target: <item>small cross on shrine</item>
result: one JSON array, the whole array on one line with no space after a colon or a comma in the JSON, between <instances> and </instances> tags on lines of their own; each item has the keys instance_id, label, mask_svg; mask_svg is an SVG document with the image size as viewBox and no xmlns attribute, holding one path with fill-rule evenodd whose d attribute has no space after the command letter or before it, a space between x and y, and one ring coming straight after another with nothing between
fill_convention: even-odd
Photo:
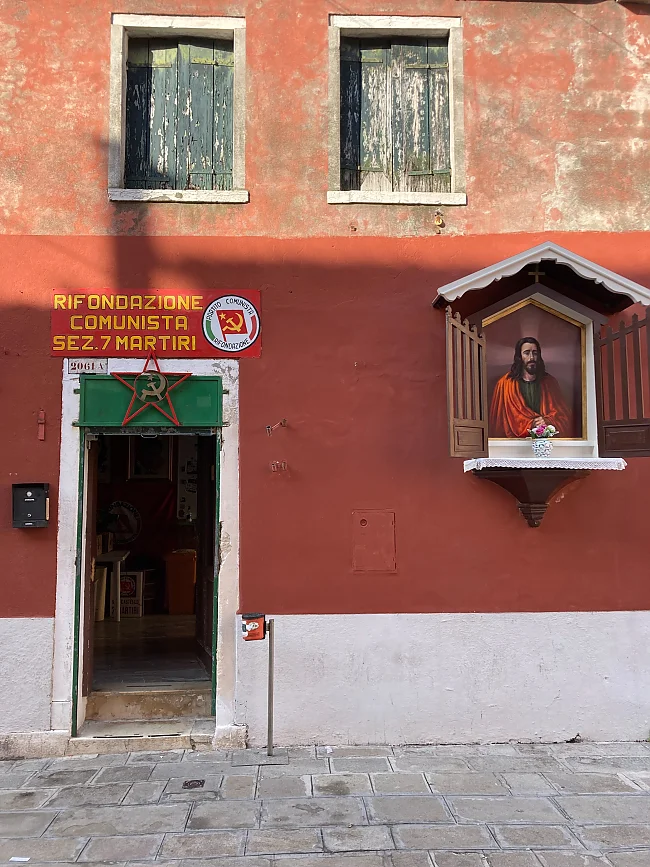
<instances>
[{"instance_id":1,"label":"small cross on shrine","mask_svg":"<svg viewBox=\"0 0 650 867\"><path fill-rule=\"evenodd\" d=\"M539 282L539 279L541 276L545 276L545 272L541 272L539 269L539 263L538 265L536 262L534 271L528 272L529 276L534 276L536 282Z\"/></svg>"}]
</instances>

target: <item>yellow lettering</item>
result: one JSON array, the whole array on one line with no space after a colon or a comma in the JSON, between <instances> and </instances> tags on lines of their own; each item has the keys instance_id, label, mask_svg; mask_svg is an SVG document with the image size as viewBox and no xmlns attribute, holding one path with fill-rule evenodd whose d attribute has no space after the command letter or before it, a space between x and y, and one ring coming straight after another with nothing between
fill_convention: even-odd
<instances>
[{"instance_id":1,"label":"yellow lettering","mask_svg":"<svg viewBox=\"0 0 650 867\"><path fill-rule=\"evenodd\" d=\"M150 335L144 337L144 350L156 350L156 337Z\"/></svg>"},{"instance_id":2,"label":"yellow lettering","mask_svg":"<svg viewBox=\"0 0 650 867\"><path fill-rule=\"evenodd\" d=\"M192 310L201 310L202 308L202 296L192 296Z\"/></svg>"},{"instance_id":3,"label":"yellow lettering","mask_svg":"<svg viewBox=\"0 0 650 867\"><path fill-rule=\"evenodd\" d=\"M76 309L82 305L85 299L85 295L78 294L74 296L74 309Z\"/></svg>"},{"instance_id":4,"label":"yellow lettering","mask_svg":"<svg viewBox=\"0 0 650 867\"><path fill-rule=\"evenodd\" d=\"M131 309L142 309L143 305L143 301L142 296L136 295L131 297Z\"/></svg>"},{"instance_id":5,"label":"yellow lettering","mask_svg":"<svg viewBox=\"0 0 650 867\"><path fill-rule=\"evenodd\" d=\"M111 330L111 316L99 316L98 320L99 330L104 329Z\"/></svg>"},{"instance_id":6,"label":"yellow lettering","mask_svg":"<svg viewBox=\"0 0 650 867\"><path fill-rule=\"evenodd\" d=\"M125 336L121 337L119 335L116 339L116 351L120 349L128 349L128 337Z\"/></svg>"},{"instance_id":7,"label":"yellow lettering","mask_svg":"<svg viewBox=\"0 0 650 867\"><path fill-rule=\"evenodd\" d=\"M137 330L140 326L140 316L127 316L127 330Z\"/></svg>"},{"instance_id":8,"label":"yellow lettering","mask_svg":"<svg viewBox=\"0 0 650 867\"><path fill-rule=\"evenodd\" d=\"M53 350L59 351L65 349L65 336L61 335L54 335L53 338Z\"/></svg>"},{"instance_id":9,"label":"yellow lettering","mask_svg":"<svg viewBox=\"0 0 650 867\"><path fill-rule=\"evenodd\" d=\"M115 298L115 309L121 309L123 310L128 308L128 297L125 295L116 295Z\"/></svg>"},{"instance_id":10,"label":"yellow lettering","mask_svg":"<svg viewBox=\"0 0 650 867\"><path fill-rule=\"evenodd\" d=\"M171 326L170 324L174 317L166 315L164 315L161 317L164 323L164 327L168 330L169 330Z\"/></svg>"},{"instance_id":11,"label":"yellow lettering","mask_svg":"<svg viewBox=\"0 0 650 867\"><path fill-rule=\"evenodd\" d=\"M126 318L124 315L120 317L114 316L113 319L113 328L116 330L125 330L126 326Z\"/></svg>"},{"instance_id":12,"label":"yellow lettering","mask_svg":"<svg viewBox=\"0 0 650 867\"><path fill-rule=\"evenodd\" d=\"M191 348L194 352L196 349L196 338L193 334L191 337Z\"/></svg>"},{"instance_id":13,"label":"yellow lettering","mask_svg":"<svg viewBox=\"0 0 650 867\"><path fill-rule=\"evenodd\" d=\"M65 309L66 305L66 296L62 294L54 294L54 309Z\"/></svg>"},{"instance_id":14,"label":"yellow lettering","mask_svg":"<svg viewBox=\"0 0 650 867\"><path fill-rule=\"evenodd\" d=\"M130 343L130 350L142 350L142 336L138 335L133 335L135 336L131 336Z\"/></svg>"},{"instance_id":15,"label":"yellow lettering","mask_svg":"<svg viewBox=\"0 0 650 867\"><path fill-rule=\"evenodd\" d=\"M190 347L189 345L190 341L189 336L183 335L184 336L179 336L177 341L179 350L185 350L189 351Z\"/></svg>"},{"instance_id":16,"label":"yellow lettering","mask_svg":"<svg viewBox=\"0 0 650 867\"><path fill-rule=\"evenodd\" d=\"M186 316L175 316L175 330L183 330L188 331L188 320Z\"/></svg>"},{"instance_id":17,"label":"yellow lettering","mask_svg":"<svg viewBox=\"0 0 650 867\"><path fill-rule=\"evenodd\" d=\"M100 299L99 295L89 295L87 301L88 309L99 309L100 305Z\"/></svg>"},{"instance_id":18,"label":"yellow lettering","mask_svg":"<svg viewBox=\"0 0 650 867\"><path fill-rule=\"evenodd\" d=\"M70 317L70 326L71 330L82 330L83 326L81 324L77 325L75 324L75 320L82 320L82 315L74 315Z\"/></svg>"},{"instance_id":19,"label":"yellow lettering","mask_svg":"<svg viewBox=\"0 0 650 867\"><path fill-rule=\"evenodd\" d=\"M93 336L83 336L82 339L83 343L82 350L88 350L92 351L94 349L93 342Z\"/></svg>"},{"instance_id":20,"label":"yellow lettering","mask_svg":"<svg viewBox=\"0 0 650 867\"><path fill-rule=\"evenodd\" d=\"M160 326L160 317L157 315L148 315L147 318L147 328L153 330L158 330Z\"/></svg>"},{"instance_id":21,"label":"yellow lettering","mask_svg":"<svg viewBox=\"0 0 650 867\"><path fill-rule=\"evenodd\" d=\"M69 335L67 337L67 351L78 351L78 347L77 342L79 338L77 336Z\"/></svg>"},{"instance_id":22,"label":"yellow lettering","mask_svg":"<svg viewBox=\"0 0 650 867\"><path fill-rule=\"evenodd\" d=\"M170 309L172 310L176 308L176 300L174 296L164 296L163 303L164 309Z\"/></svg>"},{"instance_id":23,"label":"yellow lettering","mask_svg":"<svg viewBox=\"0 0 650 867\"><path fill-rule=\"evenodd\" d=\"M88 330L97 330L97 316L93 315L87 315L84 319L84 327Z\"/></svg>"},{"instance_id":24,"label":"yellow lettering","mask_svg":"<svg viewBox=\"0 0 650 867\"><path fill-rule=\"evenodd\" d=\"M101 335L102 343L102 350L106 350L110 344L112 339L111 335Z\"/></svg>"},{"instance_id":25,"label":"yellow lettering","mask_svg":"<svg viewBox=\"0 0 650 867\"><path fill-rule=\"evenodd\" d=\"M163 335L162 335L158 338L160 342L161 342L163 351L166 351L167 347L167 343L170 339L169 336Z\"/></svg>"},{"instance_id":26,"label":"yellow lettering","mask_svg":"<svg viewBox=\"0 0 650 867\"><path fill-rule=\"evenodd\" d=\"M114 300L115 302L114 296L110 295L110 296L103 295L101 299L102 303L102 309L114 309Z\"/></svg>"},{"instance_id":27,"label":"yellow lettering","mask_svg":"<svg viewBox=\"0 0 650 867\"><path fill-rule=\"evenodd\" d=\"M189 296L178 296L177 303L178 301L177 309L181 309L190 310L190 300Z\"/></svg>"},{"instance_id":28,"label":"yellow lettering","mask_svg":"<svg viewBox=\"0 0 650 867\"><path fill-rule=\"evenodd\" d=\"M144 298L145 302L144 309L155 309L155 303L156 297L152 295L145 295Z\"/></svg>"}]
</instances>

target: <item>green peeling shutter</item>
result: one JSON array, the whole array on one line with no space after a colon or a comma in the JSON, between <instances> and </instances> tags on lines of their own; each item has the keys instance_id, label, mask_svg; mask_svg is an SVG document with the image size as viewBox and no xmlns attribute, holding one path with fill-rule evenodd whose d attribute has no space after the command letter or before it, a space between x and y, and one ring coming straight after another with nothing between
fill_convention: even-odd
<instances>
[{"instance_id":1,"label":"green peeling shutter","mask_svg":"<svg viewBox=\"0 0 650 867\"><path fill-rule=\"evenodd\" d=\"M234 55L232 42L194 39L171 42L167 40L130 40L127 73L127 88L125 186L133 188L160 188L218 190L232 190L233 154L233 85Z\"/></svg>"},{"instance_id":2,"label":"green peeling shutter","mask_svg":"<svg viewBox=\"0 0 650 867\"><path fill-rule=\"evenodd\" d=\"M341 39L341 189L443 192L451 190L448 54L447 38L430 39L398 39L389 43L372 40Z\"/></svg>"}]
</instances>

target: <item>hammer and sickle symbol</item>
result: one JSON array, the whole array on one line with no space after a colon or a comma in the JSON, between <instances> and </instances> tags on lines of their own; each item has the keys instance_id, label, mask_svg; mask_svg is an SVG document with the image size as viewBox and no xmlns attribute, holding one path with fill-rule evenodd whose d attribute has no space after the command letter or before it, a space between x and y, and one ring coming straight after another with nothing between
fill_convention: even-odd
<instances>
[{"instance_id":1,"label":"hammer and sickle symbol","mask_svg":"<svg viewBox=\"0 0 650 867\"><path fill-rule=\"evenodd\" d=\"M235 312L225 320L225 324L233 331L240 332L244 323L244 318L242 314ZM238 317L237 319L234 317Z\"/></svg>"},{"instance_id":2,"label":"hammer and sickle symbol","mask_svg":"<svg viewBox=\"0 0 650 867\"><path fill-rule=\"evenodd\" d=\"M160 373L148 373L143 376L148 380L148 384L140 391L138 396L141 401L145 402L151 400L161 401L164 397L167 387L167 381Z\"/></svg>"}]
</instances>

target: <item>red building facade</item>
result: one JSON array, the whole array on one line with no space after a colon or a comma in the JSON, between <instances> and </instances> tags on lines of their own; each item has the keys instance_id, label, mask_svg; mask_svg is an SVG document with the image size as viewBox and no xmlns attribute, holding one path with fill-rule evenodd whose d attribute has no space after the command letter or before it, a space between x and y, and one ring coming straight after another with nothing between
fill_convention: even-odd
<instances>
[{"instance_id":1,"label":"red building facade","mask_svg":"<svg viewBox=\"0 0 650 867\"><path fill-rule=\"evenodd\" d=\"M0 161L2 396L0 543L5 567L0 586L2 732L8 750L64 749L95 708L84 617L88 589L80 563L91 546L88 467L78 413L81 382L51 350L51 294L86 291L261 292L261 357L193 360L160 356L162 369L221 378L226 393L217 455L219 512L215 516L213 702L218 743L264 743L264 644L240 641L240 612L264 612L277 620L277 738L283 742L529 740L647 737L650 601L643 548L648 460L627 454L624 472L591 472L554 494L539 528L526 526L511 495L467 471L449 449L444 303L432 308L441 288L547 242L568 251L595 269L589 279L552 257L532 256L518 271L512 294L553 272L553 290L596 312L595 329L643 315L650 296L647 118L648 17L643 7L609 2L593 6L477 0L397 3L378 9L366 0L340 11L320 2L202 3L53 4L9 1L0 15L9 48L3 56ZM381 45L449 38L450 189L340 189L341 40L372 39ZM130 188L124 186L126 69L136 68L125 41L221 38L234 45L232 177L226 190ZM51 485L48 528L12 528L11 485L39 481ZM508 275L450 303L467 317L509 297ZM207 537L176 523L172 549L198 549ZM109 361L106 372L142 370L145 351ZM151 503L141 506L143 526L164 520ZM169 612L167 587L152 617ZM161 560L173 550L158 538L156 555Z\"/></svg>"}]
</instances>

